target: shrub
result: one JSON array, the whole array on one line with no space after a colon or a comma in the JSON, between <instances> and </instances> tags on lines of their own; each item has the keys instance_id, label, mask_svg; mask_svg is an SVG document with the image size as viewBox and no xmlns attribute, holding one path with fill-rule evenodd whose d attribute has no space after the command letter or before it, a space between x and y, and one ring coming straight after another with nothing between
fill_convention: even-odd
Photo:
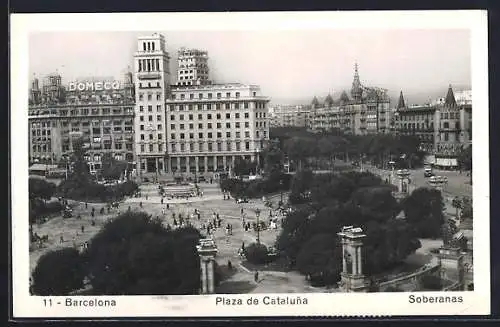
<instances>
[{"instance_id":1,"label":"shrub","mask_svg":"<svg viewBox=\"0 0 500 327\"><path fill-rule=\"evenodd\" d=\"M264 264L269 262L268 250L266 246L262 244L254 243L251 244L245 248L245 255L248 262L255 264Z\"/></svg>"},{"instance_id":2,"label":"shrub","mask_svg":"<svg viewBox=\"0 0 500 327\"><path fill-rule=\"evenodd\" d=\"M66 248L49 252L45 254L40 258L32 276L33 282L32 292L36 295L47 296L60 296L67 295L73 291L83 287L83 280L85 275L82 258L77 250L73 248Z\"/></svg>"}]
</instances>

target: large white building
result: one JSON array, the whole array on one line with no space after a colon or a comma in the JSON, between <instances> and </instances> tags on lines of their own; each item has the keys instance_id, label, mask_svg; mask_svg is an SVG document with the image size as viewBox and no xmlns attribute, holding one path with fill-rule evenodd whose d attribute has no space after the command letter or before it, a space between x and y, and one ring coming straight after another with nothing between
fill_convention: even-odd
<instances>
[{"instance_id":1,"label":"large white building","mask_svg":"<svg viewBox=\"0 0 500 327\"><path fill-rule=\"evenodd\" d=\"M269 117L267 107L269 99L261 94L260 88L254 85L230 84L212 84L208 77L208 55L206 51L182 48L178 54L178 70L175 85L170 85L169 56L166 50L165 39L162 35L154 34L149 37L139 37L137 45L137 51L134 56L135 75L134 79L136 99L135 114L134 120L137 167L139 174L156 173L172 173L195 174L212 173L218 171L229 171L237 157L254 161L260 161L259 155L269 138Z\"/></svg>"},{"instance_id":2,"label":"large white building","mask_svg":"<svg viewBox=\"0 0 500 327\"><path fill-rule=\"evenodd\" d=\"M171 96L166 102L167 117L168 147L167 151L168 161L167 171L177 173L204 173L229 170L237 157L253 161L260 161L259 154L266 145L269 138L269 119L267 107L268 98L262 95L259 87L254 85L230 84L216 84L212 85L177 87L171 88Z\"/></svg>"}]
</instances>

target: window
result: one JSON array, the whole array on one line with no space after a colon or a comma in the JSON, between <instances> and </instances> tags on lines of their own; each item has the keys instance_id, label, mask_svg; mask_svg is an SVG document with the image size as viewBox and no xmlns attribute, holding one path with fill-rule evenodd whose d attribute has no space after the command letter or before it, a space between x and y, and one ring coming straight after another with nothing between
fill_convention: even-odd
<instances>
[{"instance_id":1,"label":"window","mask_svg":"<svg viewBox=\"0 0 500 327\"><path fill-rule=\"evenodd\" d=\"M185 98L185 94L181 94L181 100L184 100Z\"/></svg>"},{"instance_id":2,"label":"window","mask_svg":"<svg viewBox=\"0 0 500 327\"><path fill-rule=\"evenodd\" d=\"M207 129L208 127L208 129L212 129L212 123L208 123Z\"/></svg>"},{"instance_id":3,"label":"window","mask_svg":"<svg viewBox=\"0 0 500 327\"><path fill-rule=\"evenodd\" d=\"M249 142L245 142L245 150L250 150L250 143Z\"/></svg>"},{"instance_id":4,"label":"window","mask_svg":"<svg viewBox=\"0 0 500 327\"><path fill-rule=\"evenodd\" d=\"M143 105L139 106L139 111L142 112L144 111L144 107L142 106Z\"/></svg>"},{"instance_id":5,"label":"window","mask_svg":"<svg viewBox=\"0 0 500 327\"><path fill-rule=\"evenodd\" d=\"M240 113L235 113L235 118L238 119L240 118Z\"/></svg>"},{"instance_id":6,"label":"window","mask_svg":"<svg viewBox=\"0 0 500 327\"><path fill-rule=\"evenodd\" d=\"M193 105L191 104L188 105L188 110L192 111L193 109Z\"/></svg>"},{"instance_id":7,"label":"window","mask_svg":"<svg viewBox=\"0 0 500 327\"><path fill-rule=\"evenodd\" d=\"M244 115L244 118L249 118L249 114L247 111Z\"/></svg>"},{"instance_id":8,"label":"window","mask_svg":"<svg viewBox=\"0 0 500 327\"><path fill-rule=\"evenodd\" d=\"M217 132L217 138L222 138L222 133L221 132Z\"/></svg>"},{"instance_id":9,"label":"window","mask_svg":"<svg viewBox=\"0 0 500 327\"><path fill-rule=\"evenodd\" d=\"M212 148L212 144L210 141L208 144L208 150L210 153L213 149Z\"/></svg>"},{"instance_id":10,"label":"window","mask_svg":"<svg viewBox=\"0 0 500 327\"><path fill-rule=\"evenodd\" d=\"M238 141L236 144L236 151L240 151L241 149L240 144Z\"/></svg>"},{"instance_id":11,"label":"window","mask_svg":"<svg viewBox=\"0 0 500 327\"><path fill-rule=\"evenodd\" d=\"M201 123L199 123L198 126L199 129L202 129L203 128L203 124Z\"/></svg>"},{"instance_id":12,"label":"window","mask_svg":"<svg viewBox=\"0 0 500 327\"><path fill-rule=\"evenodd\" d=\"M190 123L189 125L189 129L192 129L190 130L194 129L194 124Z\"/></svg>"},{"instance_id":13,"label":"window","mask_svg":"<svg viewBox=\"0 0 500 327\"><path fill-rule=\"evenodd\" d=\"M175 144L171 144L171 152L175 153L176 151L176 145Z\"/></svg>"},{"instance_id":14,"label":"window","mask_svg":"<svg viewBox=\"0 0 500 327\"><path fill-rule=\"evenodd\" d=\"M450 128L449 127L449 123L448 122L444 122L443 124L443 128L446 129Z\"/></svg>"},{"instance_id":15,"label":"window","mask_svg":"<svg viewBox=\"0 0 500 327\"><path fill-rule=\"evenodd\" d=\"M226 98L230 98L230 94L231 96L230 92L227 92L226 94Z\"/></svg>"},{"instance_id":16,"label":"window","mask_svg":"<svg viewBox=\"0 0 500 327\"><path fill-rule=\"evenodd\" d=\"M226 113L226 119L230 119L230 113Z\"/></svg>"},{"instance_id":17,"label":"window","mask_svg":"<svg viewBox=\"0 0 500 327\"><path fill-rule=\"evenodd\" d=\"M237 132L236 133L236 138L240 138L240 134L241 135L239 131Z\"/></svg>"},{"instance_id":18,"label":"window","mask_svg":"<svg viewBox=\"0 0 500 327\"><path fill-rule=\"evenodd\" d=\"M199 99L202 99L203 98L203 94L201 93L198 94Z\"/></svg>"},{"instance_id":19,"label":"window","mask_svg":"<svg viewBox=\"0 0 500 327\"><path fill-rule=\"evenodd\" d=\"M171 137L169 137L173 140L175 140L176 137L174 136L176 136L175 133L171 133Z\"/></svg>"},{"instance_id":20,"label":"window","mask_svg":"<svg viewBox=\"0 0 500 327\"><path fill-rule=\"evenodd\" d=\"M141 144L140 147L141 152L145 152L145 148L144 144Z\"/></svg>"},{"instance_id":21,"label":"window","mask_svg":"<svg viewBox=\"0 0 500 327\"><path fill-rule=\"evenodd\" d=\"M144 125L140 125L140 130L143 131L144 129ZM95 132L94 134L96 134Z\"/></svg>"},{"instance_id":22,"label":"window","mask_svg":"<svg viewBox=\"0 0 500 327\"><path fill-rule=\"evenodd\" d=\"M219 112L216 116L217 119L221 119L221 115Z\"/></svg>"},{"instance_id":23,"label":"window","mask_svg":"<svg viewBox=\"0 0 500 327\"><path fill-rule=\"evenodd\" d=\"M140 115L142 116L139 117L141 122L145 121L144 120L144 116Z\"/></svg>"},{"instance_id":24,"label":"window","mask_svg":"<svg viewBox=\"0 0 500 327\"><path fill-rule=\"evenodd\" d=\"M236 98L239 98L240 96L240 92L236 92Z\"/></svg>"},{"instance_id":25,"label":"window","mask_svg":"<svg viewBox=\"0 0 500 327\"><path fill-rule=\"evenodd\" d=\"M153 140L153 134L149 134L149 140Z\"/></svg>"},{"instance_id":26,"label":"window","mask_svg":"<svg viewBox=\"0 0 500 327\"><path fill-rule=\"evenodd\" d=\"M144 97L143 94L144 93L139 93L139 100L142 101Z\"/></svg>"},{"instance_id":27,"label":"window","mask_svg":"<svg viewBox=\"0 0 500 327\"><path fill-rule=\"evenodd\" d=\"M225 104L225 109L230 109L230 104L228 103Z\"/></svg>"},{"instance_id":28,"label":"window","mask_svg":"<svg viewBox=\"0 0 500 327\"><path fill-rule=\"evenodd\" d=\"M153 152L154 150L154 145L153 144L149 144L149 152Z\"/></svg>"},{"instance_id":29,"label":"window","mask_svg":"<svg viewBox=\"0 0 500 327\"><path fill-rule=\"evenodd\" d=\"M158 143L158 152L162 152L163 150L161 142L159 145ZM161 167L160 168L161 170Z\"/></svg>"},{"instance_id":30,"label":"window","mask_svg":"<svg viewBox=\"0 0 500 327\"><path fill-rule=\"evenodd\" d=\"M152 105L148 105L148 112L152 112Z\"/></svg>"},{"instance_id":31,"label":"window","mask_svg":"<svg viewBox=\"0 0 500 327\"><path fill-rule=\"evenodd\" d=\"M203 133L199 133L199 137L198 135L199 139L203 139Z\"/></svg>"},{"instance_id":32,"label":"window","mask_svg":"<svg viewBox=\"0 0 500 327\"><path fill-rule=\"evenodd\" d=\"M208 93L208 98L211 99L212 99L212 93Z\"/></svg>"},{"instance_id":33,"label":"window","mask_svg":"<svg viewBox=\"0 0 500 327\"><path fill-rule=\"evenodd\" d=\"M184 130L184 124L180 124L180 129L183 130Z\"/></svg>"},{"instance_id":34,"label":"window","mask_svg":"<svg viewBox=\"0 0 500 327\"><path fill-rule=\"evenodd\" d=\"M161 130L162 129L162 125L160 124L158 124L157 127L158 130Z\"/></svg>"},{"instance_id":35,"label":"window","mask_svg":"<svg viewBox=\"0 0 500 327\"><path fill-rule=\"evenodd\" d=\"M158 140L161 140L162 138L162 134L160 133L158 133Z\"/></svg>"},{"instance_id":36,"label":"window","mask_svg":"<svg viewBox=\"0 0 500 327\"><path fill-rule=\"evenodd\" d=\"M161 100L161 93L157 93L156 99L159 100Z\"/></svg>"},{"instance_id":37,"label":"window","mask_svg":"<svg viewBox=\"0 0 500 327\"><path fill-rule=\"evenodd\" d=\"M248 107L248 102L244 102L244 109L248 109L249 105Z\"/></svg>"},{"instance_id":38,"label":"window","mask_svg":"<svg viewBox=\"0 0 500 327\"><path fill-rule=\"evenodd\" d=\"M236 122L235 125L236 123L236 128L240 128L240 122Z\"/></svg>"},{"instance_id":39,"label":"window","mask_svg":"<svg viewBox=\"0 0 500 327\"><path fill-rule=\"evenodd\" d=\"M157 111L161 111L161 105L157 105L156 107Z\"/></svg>"},{"instance_id":40,"label":"window","mask_svg":"<svg viewBox=\"0 0 500 327\"><path fill-rule=\"evenodd\" d=\"M171 130L175 130L175 124L171 124L170 128Z\"/></svg>"},{"instance_id":41,"label":"window","mask_svg":"<svg viewBox=\"0 0 500 327\"><path fill-rule=\"evenodd\" d=\"M197 106L197 110L202 110L202 104L198 104Z\"/></svg>"},{"instance_id":42,"label":"window","mask_svg":"<svg viewBox=\"0 0 500 327\"><path fill-rule=\"evenodd\" d=\"M180 133L180 139L185 139L185 134L184 133Z\"/></svg>"},{"instance_id":43,"label":"window","mask_svg":"<svg viewBox=\"0 0 500 327\"><path fill-rule=\"evenodd\" d=\"M231 136L231 132L226 132L226 138L230 138Z\"/></svg>"},{"instance_id":44,"label":"window","mask_svg":"<svg viewBox=\"0 0 500 327\"><path fill-rule=\"evenodd\" d=\"M182 113L179 117L180 120L184 120L184 116Z\"/></svg>"},{"instance_id":45,"label":"window","mask_svg":"<svg viewBox=\"0 0 500 327\"><path fill-rule=\"evenodd\" d=\"M239 109L239 103L235 103L235 105L234 103L235 109Z\"/></svg>"},{"instance_id":46,"label":"window","mask_svg":"<svg viewBox=\"0 0 500 327\"><path fill-rule=\"evenodd\" d=\"M447 141L449 140L449 134L450 133L446 132L444 134L444 140Z\"/></svg>"},{"instance_id":47,"label":"window","mask_svg":"<svg viewBox=\"0 0 500 327\"><path fill-rule=\"evenodd\" d=\"M212 115L211 114L207 114L207 119L210 120L212 119Z\"/></svg>"},{"instance_id":48,"label":"window","mask_svg":"<svg viewBox=\"0 0 500 327\"><path fill-rule=\"evenodd\" d=\"M190 94L190 99L194 99L194 94Z\"/></svg>"},{"instance_id":49,"label":"window","mask_svg":"<svg viewBox=\"0 0 500 327\"><path fill-rule=\"evenodd\" d=\"M231 124L229 122L227 123L226 124L226 128L231 128Z\"/></svg>"},{"instance_id":50,"label":"window","mask_svg":"<svg viewBox=\"0 0 500 327\"><path fill-rule=\"evenodd\" d=\"M221 97L221 93L217 93L217 98L220 99Z\"/></svg>"},{"instance_id":51,"label":"window","mask_svg":"<svg viewBox=\"0 0 500 327\"><path fill-rule=\"evenodd\" d=\"M193 115L191 114L189 114L188 118L191 122L193 119Z\"/></svg>"},{"instance_id":52,"label":"window","mask_svg":"<svg viewBox=\"0 0 500 327\"><path fill-rule=\"evenodd\" d=\"M148 94L148 101L151 101L152 99L152 94Z\"/></svg>"},{"instance_id":53,"label":"window","mask_svg":"<svg viewBox=\"0 0 500 327\"><path fill-rule=\"evenodd\" d=\"M212 138L212 134L213 133L209 132L207 133L207 137L211 139Z\"/></svg>"},{"instance_id":54,"label":"window","mask_svg":"<svg viewBox=\"0 0 500 327\"><path fill-rule=\"evenodd\" d=\"M189 133L189 137L190 139L194 139L194 133Z\"/></svg>"},{"instance_id":55,"label":"window","mask_svg":"<svg viewBox=\"0 0 500 327\"><path fill-rule=\"evenodd\" d=\"M217 103L216 106L216 110L220 110L221 108L221 107L220 103Z\"/></svg>"},{"instance_id":56,"label":"window","mask_svg":"<svg viewBox=\"0 0 500 327\"><path fill-rule=\"evenodd\" d=\"M148 116L148 121L152 121L153 120L153 116L151 115Z\"/></svg>"},{"instance_id":57,"label":"window","mask_svg":"<svg viewBox=\"0 0 500 327\"><path fill-rule=\"evenodd\" d=\"M140 137L141 140L145 140L145 138L144 134L141 134Z\"/></svg>"},{"instance_id":58,"label":"window","mask_svg":"<svg viewBox=\"0 0 500 327\"><path fill-rule=\"evenodd\" d=\"M183 105L179 105L179 111L184 111L184 106Z\"/></svg>"}]
</instances>

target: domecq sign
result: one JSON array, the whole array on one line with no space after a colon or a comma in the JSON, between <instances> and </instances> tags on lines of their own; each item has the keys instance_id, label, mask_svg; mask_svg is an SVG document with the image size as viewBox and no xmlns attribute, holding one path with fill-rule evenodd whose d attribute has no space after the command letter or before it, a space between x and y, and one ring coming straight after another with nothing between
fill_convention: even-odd
<instances>
[{"instance_id":1,"label":"domecq sign","mask_svg":"<svg viewBox=\"0 0 500 327\"><path fill-rule=\"evenodd\" d=\"M100 81L96 82L73 82L69 83L69 91L92 91L97 90L95 91L110 90L115 90L120 89L120 82L118 81Z\"/></svg>"}]
</instances>

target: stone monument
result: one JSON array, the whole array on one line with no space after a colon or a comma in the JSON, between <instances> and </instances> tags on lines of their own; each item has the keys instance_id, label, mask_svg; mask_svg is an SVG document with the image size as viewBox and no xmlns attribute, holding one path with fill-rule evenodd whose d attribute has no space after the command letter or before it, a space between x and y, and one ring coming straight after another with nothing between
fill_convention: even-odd
<instances>
[{"instance_id":1,"label":"stone monument","mask_svg":"<svg viewBox=\"0 0 500 327\"><path fill-rule=\"evenodd\" d=\"M355 228L352 226L345 226L338 234L341 239L343 257L342 258L342 269L340 286L343 291L350 292L367 292L369 287L369 281L363 273L362 264L363 266L363 240L366 236L361 228Z\"/></svg>"},{"instance_id":2,"label":"stone monument","mask_svg":"<svg viewBox=\"0 0 500 327\"><path fill-rule=\"evenodd\" d=\"M200 259L201 283L201 287L200 294L213 294L215 286L215 257L218 251L215 243L213 239L209 238L210 239L201 239L197 245L197 249Z\"/></svg>"},{"instance_id":3,"label":"stone monument","mask_svg":"<svg viewBox=\"0 0 500 327\"><path fill-rule=\"evenodd\" d=\"M398 190L396 196L399 198L403 198L409 195L409 191L410 177L409 179L410 174L409 170L405 169L401 169L396 172L396 174L398 178L398 185L397 183Z\"/></svg>"}]
</instances>

